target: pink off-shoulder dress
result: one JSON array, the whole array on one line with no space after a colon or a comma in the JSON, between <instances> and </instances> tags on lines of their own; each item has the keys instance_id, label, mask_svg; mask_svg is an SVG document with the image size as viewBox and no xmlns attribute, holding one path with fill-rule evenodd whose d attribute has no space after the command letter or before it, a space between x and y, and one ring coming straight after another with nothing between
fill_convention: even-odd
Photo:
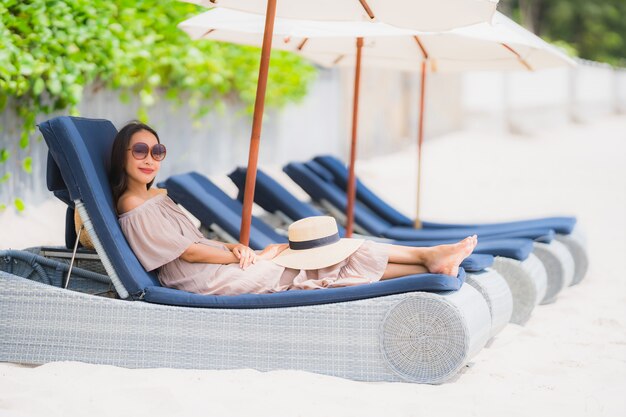
<instances>
[{"instance_id":1,"label":"pink off-shoulder dress","mask_svg":"<svg viewBox=\"0 0 626 417\"><path fill-rule=\"evenodd\" d=\"M179 257L191 244L198 243L228 251L223 244L205 238L176 204L166 195L161 194L148 200L141 205L119 216L119 223L126 238L143 267L148 271L156 270L160 283L164 286L200 294L235 295L246 293L268 293L294 289L312 289L349 286L370 283L381 279L388 261L388 245L367 240L350 256L341 262L332 266L315 270L300 270L282 267L271 261L259 260L244 270L236 264L189 263Z\"/></svg>"}]
</instances>

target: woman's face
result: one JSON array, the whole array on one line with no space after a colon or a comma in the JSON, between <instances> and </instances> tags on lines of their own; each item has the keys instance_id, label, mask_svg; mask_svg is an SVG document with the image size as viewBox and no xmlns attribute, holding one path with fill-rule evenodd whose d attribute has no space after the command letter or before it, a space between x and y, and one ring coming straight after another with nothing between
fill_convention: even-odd
<instances>
[{"instance_id":1,"label":"woman's face","mask_svg":"<svg viewBox=\"0 0 626 417\"><path fill-rule=\"evenodd\" d=\"M160 162L154 159L151 152L149 152L145 159L136 159L133 155L132 148L134 144L142 142L148 145L149 149L152 150L153 146L159 143L156 137L151 133L145 130L142 130L137 132L132 136L127 150L126 167L126 172L130 180L138 182L142 184L147 184L154 180L160 168Z\"/></svg>"}]
</instances>

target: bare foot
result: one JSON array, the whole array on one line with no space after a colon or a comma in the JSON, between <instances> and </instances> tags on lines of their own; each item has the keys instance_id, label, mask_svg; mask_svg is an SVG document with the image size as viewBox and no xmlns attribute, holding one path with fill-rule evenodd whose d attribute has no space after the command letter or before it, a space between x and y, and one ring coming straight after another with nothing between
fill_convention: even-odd
<instances>
[{"instance_id":1,"label":"bare foot","mask_svg":"<svg viewBox=\"0 0 626 417\"><path fill-rule=\"evenodd\" d=\"M476 246L477 242L477 235L472 235L454 244L442 245L433 247L428 259L425 264L430 273L443 274L454 276L458 275L459 266L464 259L470 255Z\"/></svg>"}]
</instances>

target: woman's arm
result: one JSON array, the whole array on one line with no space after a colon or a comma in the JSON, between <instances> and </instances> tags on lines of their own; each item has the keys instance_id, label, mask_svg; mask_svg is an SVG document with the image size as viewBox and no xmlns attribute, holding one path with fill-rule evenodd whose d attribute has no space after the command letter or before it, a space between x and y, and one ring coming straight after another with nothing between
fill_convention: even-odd
<instances>
[{"instance_id":1,"label":"woman's arm","mask_svg":"<svg viewBox=\"0 0 626 417\"><path fill-rule=\"evenodd\" d=\"M221 249L201 244L195 243L187 248L181 255L180 258L186 262L195 263L227 264L235 263L239 263L239 260L233 252L229 251L225 251Z\"/></svg>"},{"instance_id":2,"label":"woman's arm","mask_svg":"<svg viewBox=\"0 0 626 417\"><path fill-rule=\"evenodd\" d=\"M254 251L242 244L225 244L224 245L229 251L224 250L200 244L193 244L183 252L180 258L187 262L196 263L226 264L239 263L241 268L244 269L250 265L256 263L257 258L271 260L288 247L288 244L270 244L262 251L257 255Z\"/></svg>"},{"instance_id":3,"label":"woman's arm","mask_svg":"<svg viewBox=\"0 0 626 417\"><path fill-rule=\"evenodd\" d=\"M243 269L256 262L256 255L254 251L244 245L238 244L224 244L230 251L225 251L221 249L201 244L193 244L180 256L184 261L194 263L228 264L235 263L239 263L240 267Z\"/></svg>"}]
</instances>

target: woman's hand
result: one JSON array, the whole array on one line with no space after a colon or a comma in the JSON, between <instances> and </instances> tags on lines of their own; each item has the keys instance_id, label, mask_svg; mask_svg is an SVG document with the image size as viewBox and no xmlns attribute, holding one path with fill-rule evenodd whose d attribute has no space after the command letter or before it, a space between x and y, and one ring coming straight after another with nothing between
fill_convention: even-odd
<instances>
[{"instance_id":1,"label":"woman's hand","mask_svg":"<svg viewBox=\"0 0 626 417\"><path fill-rule=\"evenodd\" d=\"M250 248L242 244L237 244L232 247L231 251L236 257L239 261L239 265L242 269L246 269L250 264L256 263L257 256L255 252Z\"/></svg>"},{"instance_id":2,"label":"woman's hand","mask_svg":"<svg viewBox=\"0 0 626 417\"><path fill-rule=\"evenodd\" d=\"M274 258L280 254L283 251L289 247L289 245L287 244L271 244L264 248L263 251L259 254L258 258L266 260L270 260Z\"/></svg>"}]
</instances>

